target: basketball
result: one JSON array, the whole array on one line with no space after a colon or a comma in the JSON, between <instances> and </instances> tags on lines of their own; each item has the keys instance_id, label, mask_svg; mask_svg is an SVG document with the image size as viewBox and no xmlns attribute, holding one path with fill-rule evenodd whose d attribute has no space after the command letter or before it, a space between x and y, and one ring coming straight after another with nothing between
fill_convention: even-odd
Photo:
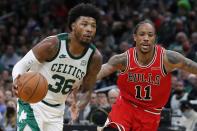
<instances>
[{"instance_id":1,"label":"basketball","mask_svg":"<svg viewBox=\"0 0 197 131\"><path fill-rule=\"evenodd\" d=\"M24 102L31 103L36 103L40 101L46 96L48 89L48 83L44 76L40 73L36 72L27 72L23 74L22 74L19 78L17 82L18 84L18 97L24 101Z\"/></svg>"}]
</instances>

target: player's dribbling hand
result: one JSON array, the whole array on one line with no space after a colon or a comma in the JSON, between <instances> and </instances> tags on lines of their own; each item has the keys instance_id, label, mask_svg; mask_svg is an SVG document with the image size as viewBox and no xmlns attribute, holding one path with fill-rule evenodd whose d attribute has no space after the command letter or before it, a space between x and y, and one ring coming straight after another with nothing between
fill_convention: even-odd
<instances>
[{"instance_id":1,"label":"player's dribbling hand","mask_svg":"<svg viewBox=\"0 0 197 131\"><path fill-rule=\"evenodd\" d=\"M14 96L18 97L18 88L20 85L20 81L17 79L19 79L21 75L18 75L14 81L12 87L12 92Z\"/></svg>"}]
</instances>

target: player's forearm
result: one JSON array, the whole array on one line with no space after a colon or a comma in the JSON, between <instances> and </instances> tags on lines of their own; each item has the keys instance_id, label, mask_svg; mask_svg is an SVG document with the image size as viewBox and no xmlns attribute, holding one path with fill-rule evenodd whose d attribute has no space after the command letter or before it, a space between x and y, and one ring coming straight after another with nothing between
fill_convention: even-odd
<instances>
[{"instance_id":1,"label":"player's forearm","mask_svg":"<svg viewBox=\"0 0 197 131\"><path fill-rule=\"evenodd\" d=\"M105 77L110 75L111 74L115 71L114 67L110 65L107 63L105 64L103 64L101 69L99 73L97 75L97 80L100 80Z\"/></svg>"},{"instance_id":2,"label":"player's forearm","mask_svg":"<svg viewBox=\"0 0 197 131\"><path fill-rule=\"evenodd\" d=\"M84 92L80 99L77 103L78 108L81 110L83 110L89 102L90 100L92 91L88 91Z\"/></svg>"},{"instance_id":3,"label":"player's forearm","mask_svg":"<svg viewBox=\"0 0 197 131\"><path fill-rule=\"evenodd\" d=\"M183 64L181 68L191 73L196 74L197 74L197 63L196 63L193 61L189 59L185 58L185 61L184 59Z\"/></svg>"},{"instance_id":4,"label":"player's forearm","mask_svg":"<svg viewBox=\"0 0 197 131\"><path fill-rule=\"evenodd\" d=\"M13 80L20 74L22 74L28 70L29 69L30 69L33 64L38 63L39 63L35 56L34 55L32 50L30 50L21 60L16 63L12 71L12 74Z\"/></svg>"}]
</instances>

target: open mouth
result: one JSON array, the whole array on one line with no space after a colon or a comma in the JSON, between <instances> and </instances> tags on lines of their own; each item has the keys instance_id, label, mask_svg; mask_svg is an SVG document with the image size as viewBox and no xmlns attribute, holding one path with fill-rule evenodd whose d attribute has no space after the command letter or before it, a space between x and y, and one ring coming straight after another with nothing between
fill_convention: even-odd
<instances>
[{"instance_id":1,"label":"open mouth","mask_svg":"<svg viewBox=\"0 0 197 131\"><path fill-rule=\"evenodd\" d=\"M142 47L145 48L149 48L151 46L147 44L142 44Z\"/></svg>"},{"instance_id":2,"label":"open mouth","mask_svg":"<svg viewBox=\"0 0 197 131\"><path fill-rule=\"evenodd\" d=\"M83 35L83 38L87 39L91 39L91 36L89 35Z\"/></svg>"},{"instance_id":3,"label":"open mouth","mask_svg":"<svg viewBox=\"0 0 197 131\"><path fill-rule=\"evenodd\" d=\"M149 50L150 48L150 44L146 43L142 43L141 46L142 49L145 50Z\"/></svg>"}]
</instances>

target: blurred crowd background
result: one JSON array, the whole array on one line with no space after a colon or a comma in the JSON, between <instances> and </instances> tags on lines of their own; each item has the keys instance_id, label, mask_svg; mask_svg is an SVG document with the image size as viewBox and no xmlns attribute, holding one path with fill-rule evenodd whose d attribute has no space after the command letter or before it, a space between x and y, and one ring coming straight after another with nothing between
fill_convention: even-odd
<instances>
[{"instance_id":1,"label":"blurred crowd background","mask_svg":"<svg viewBox=\"0 0 197 131\"><path fill-rule=\"evenodd\" d=\"M82 2L95 4L99 8L101 16L101 21L98 25L97 34L94 43L101 52L104 58L103 63L105 63L113 54L122 53L129 48L134 46L132 35L134 26L140 21L146 19L152 20L155 25L157 32L157 43L163 46L167 49L178 51L185 56L197 62L197 0L0 0L0 126L2 130L8 131L12 131L16 130L16 99L12 94L11 90L12 84L11 72L14 65L19 60L36 44L45 37L64 32L69 32L67 25L67 16L70 9L75 5ZM173 71L172 82L172 93L166 108L170 110L170 124L164 126L184 126L189 131L194 131L197 119L196 107L197 93L197 76L179 70ZM87 107L80 113L79 118L75 123L85 125L95 124L101 126L105 123L106 117L119 93L116 84L117 72L97 83L90 102ZM70 119L69 105L72 104L72 97L71 95L66 103L65 118L65 124L69 123Z\"/></svg>"}]
</instances>

